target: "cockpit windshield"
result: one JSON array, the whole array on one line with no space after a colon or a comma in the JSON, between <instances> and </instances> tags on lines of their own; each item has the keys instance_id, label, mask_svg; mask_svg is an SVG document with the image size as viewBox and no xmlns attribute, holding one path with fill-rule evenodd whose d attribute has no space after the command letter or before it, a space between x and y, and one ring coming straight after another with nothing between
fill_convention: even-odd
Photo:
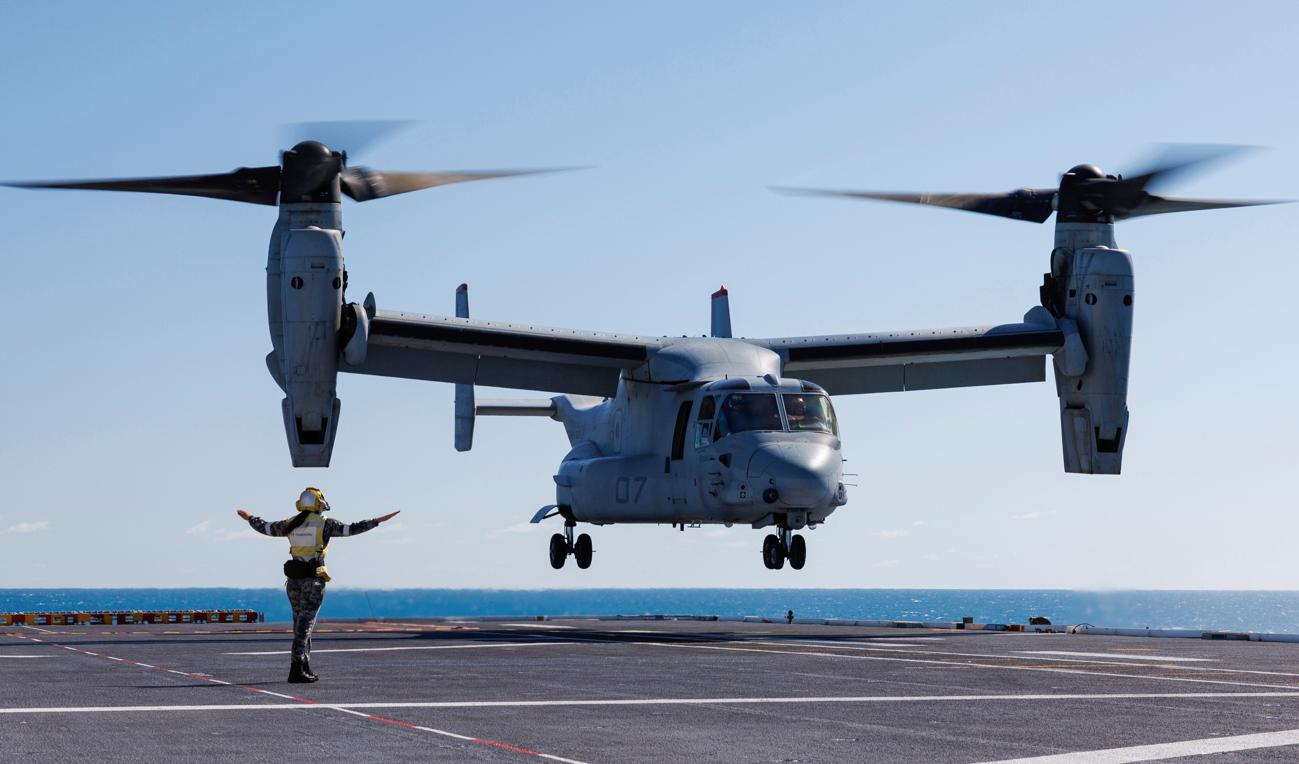
<instances>
[{"instance_id":1,"label":"cockpit windshield","mask_svg":"<svg viewBox=\"0 0 1299 764\"><path fill-rule=\"evenodd\" d=\"M783 401L790 431L818 431L838 435L837 422L829 398L824 395L805 393L783 394Z\"/></svg>"},{"instance_id":2,"label":"cockpit windshield","mask_svg":"<svg viewBox=\"0 0 1299 764\"><path fill-rule=\"evenodd\" d=\"M722 402L719 408L716 427L714 431L714 440L735 433L754 430L779 431L783 429L781 417L776 396L770 393L734 393L727 396Z\"/></svg>"}]
</instances>

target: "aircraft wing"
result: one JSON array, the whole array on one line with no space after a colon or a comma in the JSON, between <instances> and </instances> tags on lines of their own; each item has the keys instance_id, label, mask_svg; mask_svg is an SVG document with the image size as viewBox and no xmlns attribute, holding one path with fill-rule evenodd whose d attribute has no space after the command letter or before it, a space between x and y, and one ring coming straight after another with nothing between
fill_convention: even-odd
<instances>
[{"instance_id":1,"label":"aircraft wing","mask_svg":"<svg viewBox=\"0 0 1299 764\"><path fill-rule=\"evenodd\" d=\"M485 321L465 318L386 311L377 311L369 321L367 345L364 360L358 364L340 363L340 371L372 375L518 389L610 397L615 394L621 370L644 365L652 349L662 344L658 338Z\"/></svg>"},{"instance_id":2,"label":"aircraft wing","mask_svg":"<svg viewBox=\"0 0 1299 764\"><path fill-rule=\"evenodd\" d=\"M781 354L784 374L819 384L833 395L903 391L1044 381L1045 373L1044 357L1062 348L1064 335L1046 309L1037 308L1026 316L1026 322L993 326L749 340Z\"/></svg>"}]
</instances>

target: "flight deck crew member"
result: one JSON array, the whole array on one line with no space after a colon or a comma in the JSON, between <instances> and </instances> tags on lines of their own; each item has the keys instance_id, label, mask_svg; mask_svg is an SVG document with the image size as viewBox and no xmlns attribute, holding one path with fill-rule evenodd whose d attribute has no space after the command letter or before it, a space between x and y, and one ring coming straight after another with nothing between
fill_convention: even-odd
<instances>
[{"instance_id":1,"label":"flight deck crew member","mask_svg":"<svg viewBox=\"0 0 1299 764\"><path fill-rule=\"evenodd\" d=\"M323 561L327 546L332 537L356 535L370 530L395 516L397 511L375 519L348 524L325 518L322 513L329 510L330 506L319 489L309 486L301 494L296 504L298 514L292 518L270 523L241 509L236 512L256 531L268 536L289 537L291 559L285 563L286 592L292 608L294 633L291 669L288 681L292 683L313 683L319 679L311 670L309 660L311 637L317 615L323 601L326 582L331 580Z\"/></svg>"}]
</instances>

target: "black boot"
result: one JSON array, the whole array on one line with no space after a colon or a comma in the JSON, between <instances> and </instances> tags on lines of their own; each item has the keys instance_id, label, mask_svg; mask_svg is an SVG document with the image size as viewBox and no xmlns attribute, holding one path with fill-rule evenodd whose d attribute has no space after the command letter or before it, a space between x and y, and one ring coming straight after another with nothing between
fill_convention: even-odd
<instances>
[{"instance_id":1,"label":"black boot","mask_svg":"<svg viewBox=\"0 0 1299 764\"><path fill-rule=\"evenodd\" d=\"M320 678L312 671L309 660L309 656L304 656L302 660L302 673L311 681L316 681Z\"/></svg>"},{"instance_id":2,"label":"black boot","mask_svg":"<svg viewBox=\"0 0 1299 764\"><path fill-rule=\"evenodd\" d=\"M317 681L317 677L304 672L303 667L303 661L295 658L292 662L291 669L287 682L292 683L311 683Z\"/></svg>"}]
</instances>

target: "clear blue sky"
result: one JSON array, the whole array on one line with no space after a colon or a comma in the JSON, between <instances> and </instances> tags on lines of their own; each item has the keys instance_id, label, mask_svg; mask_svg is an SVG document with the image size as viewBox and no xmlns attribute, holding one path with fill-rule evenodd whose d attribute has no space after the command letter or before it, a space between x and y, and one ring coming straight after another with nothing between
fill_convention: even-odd
<instances>
[{"instance_id":1,"label":"clear blue sky","mask_svg":"<svg viewBox=\"0 0 1299 764\"><path fill-rule=\"evenodd\" d=\"M1154 142L1238 143L1269 147L1172 189L1183 195L1294 197L1299 167L1299 111L1294 96L1299 6L1289 3L890 4L846 3L268 3L0 4L3 179L200 173L273 163L291 139L277 126L302 120L408 118L423 124L357 159L382 169L435 169L591 165L592 171L442 188L344 209L352 290L390 309L450 313L455 285L468 280L476 317L637 333L704 333L711 290L728 284L737 334L768 336L993 323L1015 320L1034 303L1052 241L1049 227L935 210L775 196L768 185L974 191L1048 185L1079 161L1122 172L1139 166ZM592 570L548 568L544 529L524 525L536 508L553 500L552 474L567 445L560 426L543 420L480 420L473 453L453 452L450 386L342 376L340 434L330 470L291 469L280 420L280 392L265 371L264 259L274 209L198 199L3 189L0 238L9 323L0 340L0 586L277 586L283 542L250 537L233 508L281 518L305 483L322 486L345 521L401 509L400 522L330 549L337 584L368 587L821 586L1295 588L1296 482L1295 206L1172 215L1120 224L1119 243L1135 252L1138 292L1125 475L1093 478L1062 474L1056 397L1051 384L839 398L849 471L859 473L848 505L810 536L809 567L800 573L762 568L758 531L627 526L597 529Z\"/></svg>"}]
</instances>

